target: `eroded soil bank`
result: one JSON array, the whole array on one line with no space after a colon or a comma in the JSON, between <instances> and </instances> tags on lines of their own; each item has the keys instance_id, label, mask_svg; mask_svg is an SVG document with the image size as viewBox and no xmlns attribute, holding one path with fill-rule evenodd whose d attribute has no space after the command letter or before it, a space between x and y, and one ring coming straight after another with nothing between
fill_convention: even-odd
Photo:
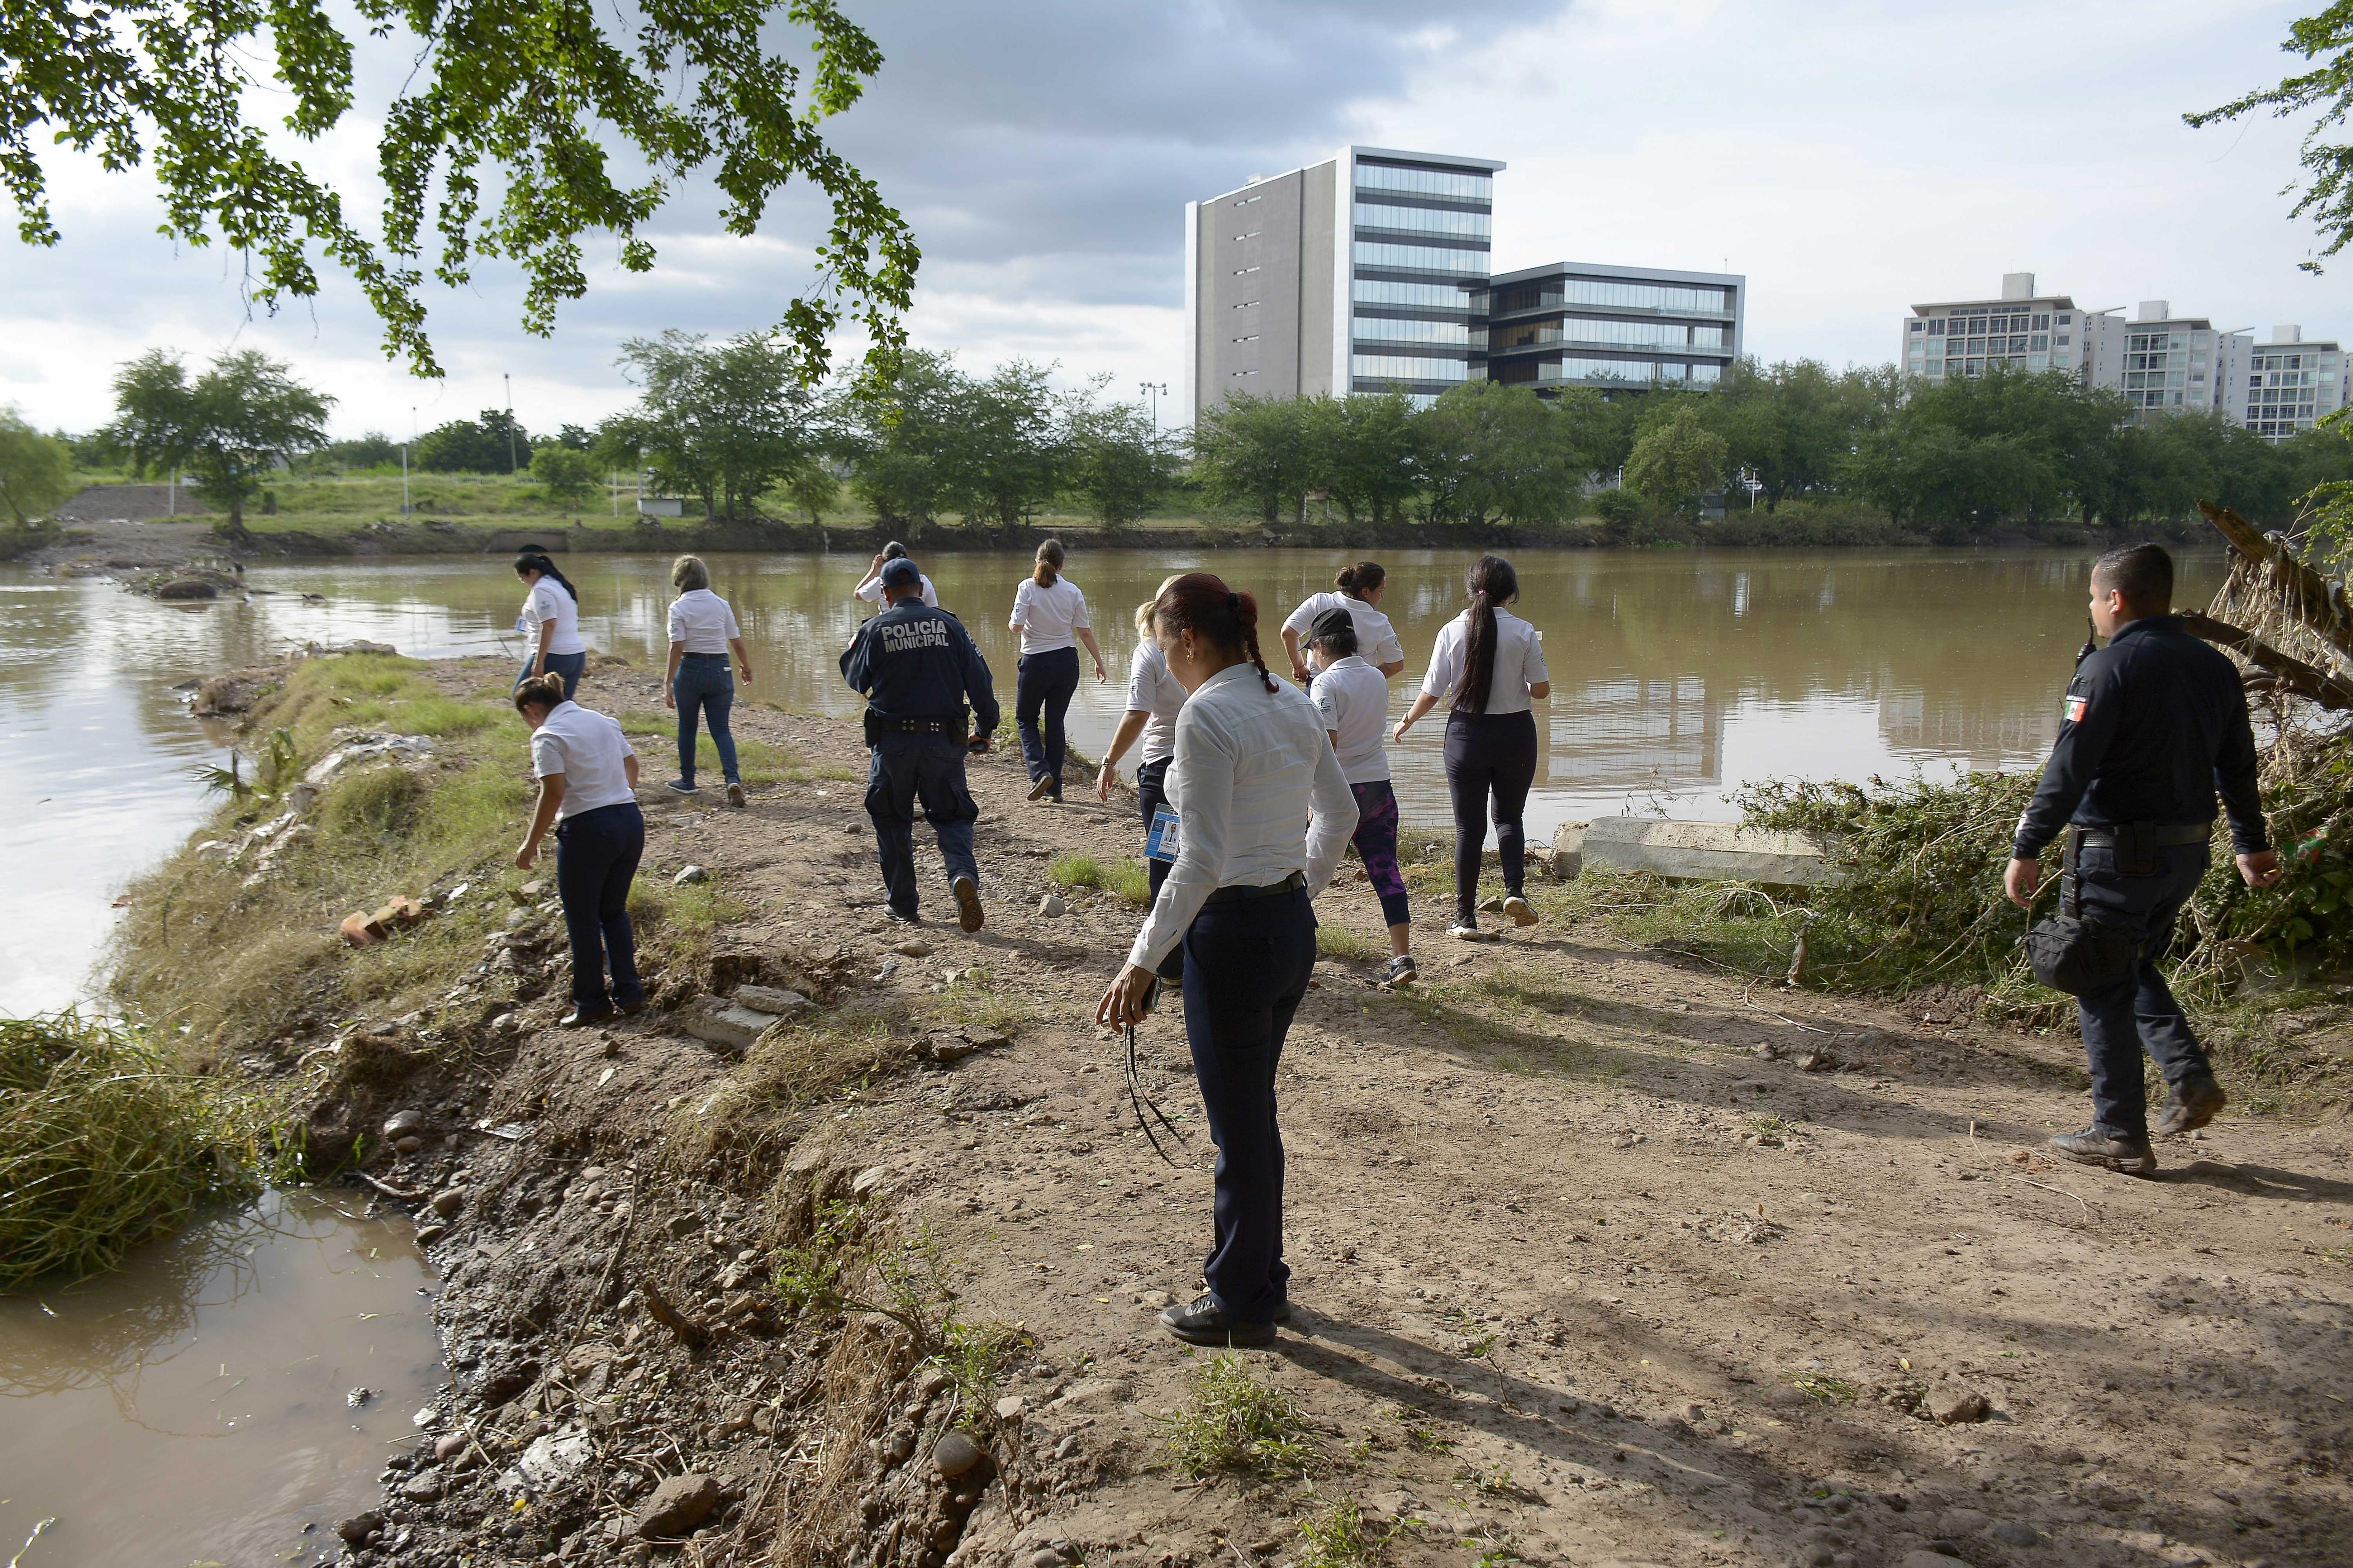
<instances>
[{"instance_id":1,"label":"eroded soil bank","mask_svg":"<svg viewBox=\"0 0 2353 1568\"><path fill-rule=\"evenodd\" d=\"M560 935L512 871L464 896L514 900L514 915L432 1007L341 1031L345 1068L312 1121L330 1135L417 1112L418 1147L364 1167L426 1220L454 1380L388 1470L381 1515L346 1522L359 1562L987 1564L1432 1563L2321 1565L2347 1560L2353 1198L2345 1128L2228 1114L2146 1181L2046 1163L2033 1146L2084 1115L2075 1043L1739 980L1562 921L1565 899L1546 889L1546 921L1491 947L1449 947L1433 932L1442 865L1414 867L1423 984L1408 994L1377 988L1378 908L1359 879L1321 900L1326 951L1282 1069L1295 1320L1273 1351L1236 1352L1250 1377L1294 1399L1304 1419L1258 1468L1188 1474L1170 1452L1208 1359L1165 1338L1153 1312L1194 1290L1208 1229L1209 1158L1173 1011L1144 1030L1144 1085L1190 1134L1173 1169L1154 1155L1093 1008L1139 918L1114 892L1051 884L1058 855L1134 856L1126 803L1029 806L1003 749L972 768L990 922L966 937L934 888L918 932L881 923L855 725L739 706L738 731L821 763L734 810L661 791L669 747L646 741L650 882L704 867L728 922L662 975L656 1010L605 1029L564 1030ZM745 1054L686 1026L744 984L807 997ZM598 669L582 697L611 711L659 710L649 675ZM272 1043L248 1068L290 1071L317 1038Z\"/></svg>"}]
</instances>

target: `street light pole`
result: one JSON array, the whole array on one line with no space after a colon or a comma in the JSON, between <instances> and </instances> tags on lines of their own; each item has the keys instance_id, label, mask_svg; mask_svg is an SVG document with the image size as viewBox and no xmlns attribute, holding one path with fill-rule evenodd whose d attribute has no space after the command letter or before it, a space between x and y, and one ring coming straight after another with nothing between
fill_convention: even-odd
<instances>
[{"instance_id":1,"label":"street light pole","mask_svg":"<svg viewBox=\"0 0 2353 1568\"><path fill-rule=\"evenodd\" d=\"M1154 433L1156 438L1157 429L1156 402L1158 396L1167 392L1166 384L1155 384L1149 382L1140 382L1139 386L1140 395L1146 395L1150 399L1151 416Z\"/></svg>"},{"instance_id":2,"label":"street light pole","mask_svg":"<svg viewBox=\"0 0 2353 1568\"><path fill-rule=\"evenodd\" d=\"M506 409L509 423L508 427L510 452L510 474L512 478L516 471L516 460L511 375L502 372L502 381L505 384Z\"/></svg>"}]
</instances>

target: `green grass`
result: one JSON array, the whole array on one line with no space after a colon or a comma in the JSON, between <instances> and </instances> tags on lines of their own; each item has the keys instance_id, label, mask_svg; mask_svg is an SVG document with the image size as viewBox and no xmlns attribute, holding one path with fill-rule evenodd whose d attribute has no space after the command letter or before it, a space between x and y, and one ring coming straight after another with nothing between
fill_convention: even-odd
<instances>
[{"instance_id":1,"label":"green grass","mask_svg":"<svg viewBox=\"0 0 2353 1568\"><path fill-rule=\"evenodd\" d=\"M1381 1558L1396 1528L1382 1531L1366 1522L1357 1499L1345 1495L1301 1521L1300 1531L1304 1550L1294 1568L1367 1568Z\"/></svg>"},{"instance_id":2,"label":"green grass","mask_svg":"<svg viewBox=\"0 0 2353 1568\"><path fill-rule=\"evenodd\" d=\"M1189 1375L1187 1403L1178 1411L1160 1418L1171 1463L1183 1473L1196 1478L1221 1471L1273 1476L1299 1471L1307 1458L1304 1413L1289 1394L1255 1376L1240 1359L1219 1354Z\"/></svg>"},{"instance_id":3,"label":"green grass","mask_svg":"<svg viewBox=\"0 0 2353 1568\"><path fill-rule=\"evenodd\" d=\"M1784 1382L1799 1392L1825 1405L1843 1405L1854 1403L1860 1394L1857 1388L1847 1381L1820 1373L1792 1373L1784 1374Z\"/></svg>"},{"instance_id":4,"label":"green grass","mask_svg":"<svg viewBox=\"0 0 2353 1568\"><path fill-rule=\"evenodd\" d=\"M1152 900L1148 871L1141 862L1124 859L1107 862L1082 852L1066 852L1055 857L1047 869L1050 880L1065 889L1084 887L1108 891L1138 908L1148 907Z\"/></svg>"},{"instance_id":5,"label":"green grass","mask_svg":"<svg viewBox=\"0 0 2353 1568\"><path fill-rule=\"evenodd\" d=\"M1317 949L1319 956L1365 963L1386 960L1390 952L1386 941L1376 941L1350 929L1331 923L1319 923L1317 930Z\"/></svg>"},{"instance_id":6,"label":"green grass","mask_svg":"<svg viewBox=\"0 0 2353 1568\"><path fill-rule=\"evenodd\" d=\"M761 787L780 783L803 782L813 776L852 778L863 776L843 770L811 769L797 751L778 744L738 735L735 742L742 781L748 787ZM675 765L677 714L667 710L631 710L618 718L625 733L638 742L641 767L650 773ZM698 783L719 780L722 776L716 744L706 730L698 726L696 761Z\"/></svg>"},{"instance_id":7,"label":"green grass","mask_svg":"<svg viewBox=\"0 0 2353 1568\"><path fill-rule=\"evenodd\" d=\"M142 1034L67 1013L0 1021L0 1290L46 1277L68 1279L113 1268L132 1247L174 1230L209 1205L250 1196L257 1188L258 1132L266 1121L259 1100L236 1094L218 1080L186 1075Z\"/></svg>"}]
</instances>

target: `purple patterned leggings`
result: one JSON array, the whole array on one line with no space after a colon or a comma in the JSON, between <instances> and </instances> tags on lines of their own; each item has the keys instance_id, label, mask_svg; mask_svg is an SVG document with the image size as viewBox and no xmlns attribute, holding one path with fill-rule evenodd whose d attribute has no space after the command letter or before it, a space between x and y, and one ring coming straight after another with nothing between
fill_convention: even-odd
<instances>
[{"instance_id":1,"label":"purple patterned leggings","mask_svg":"<svg viewBox=\"0 0 2353 1568\"><path fill-rule=\"evenodd\" d=\"M1409 919L1406 885L1396 857L1399 817L1398 806L1389 781L1382 780L1350 784L1360 813L1352 840L1363 860L1368 879L1380 901L1386 925L1407 924Z\"/></svg>"}]
</instances>

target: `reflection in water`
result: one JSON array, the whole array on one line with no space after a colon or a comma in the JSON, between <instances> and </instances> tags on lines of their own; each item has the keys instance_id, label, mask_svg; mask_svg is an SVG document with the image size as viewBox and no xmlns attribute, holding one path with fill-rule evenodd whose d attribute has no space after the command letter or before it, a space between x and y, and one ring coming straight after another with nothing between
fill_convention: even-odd
<instances>
[{"instance_id":1,"label":"reflection in water","mask_svg":"<svg viewBox=\"0 0 2353 1568\"><path fill-rule=\"evenodd\" d=\"M289 1561L307 1542L325 1556L332 1523L373 1500L375 1475L440 1377L423 1268L404 1219L362 1217L353 1194L269 1194L257 1210L210 1224L137 1252L122 1270L69 1289L0 1300L0 1537L21 1541L43 1516L58 1518L34 1561L87 1565ZM346 1401L362 1385L374 1392L358 1408Z\"/></svg>"},{"instance_id":2,"label":"reflection in water","mask_svg":"<svg viewBox=\"0 0 2353 1568\"><path fill-rule=\"evenodd\" d=\"M1678 816L1729 816L1726 796L1748 780L1778 776L1844 777L2031 765L2049 744L2082 626L2086 554L1917 551L1883 553L1519 552L1520 611L1544 632L1555 695L1540 710L1547 742L1529 814L1534 832L1572 817L1660 806ZM167 689L174 682L311 641L379 640L422 657L522 651L512 627L521 595L504 557L252 565L248 583L277 592L194 609L153 604L91 581L49 585L19 570L0 570L0 857L24 870L0 887L0 1009L56 1005L72 998L106 930L111 892L181 839L207 806L184 770L222 742L191 724ZM834 661L867 608L851 601L863 556L713 556L714 586L733 602L760 671L754 697L793 708L847 714L857 710ZM1115 674L1107 685L1083 679L1071 715L1074 742L1097 753L1119 719L1134 606L1170 572L1210 565L1260 595L1275 660L1274 623L1347 559L1340 551L1078 551L1070 561ZM581 629L594 646L657 666L664 655L669 556L574 555L565 564L582 593ZM1461 609L1461 552L1389 552L1387 610L1406 645L1409 672L1391 686L1398 710L1411 698L1439 626ZM1027 554L927 557L944 602L974 631L1009 706L1017 650L1004 622ZM1432 826L1449 821L1440 752L1442 726L1428 723L1392 754L1406 821ZM2219 558L2184 562L2182 602L2202 603L2220 577Z\"/></svg>"}]
</instances>

